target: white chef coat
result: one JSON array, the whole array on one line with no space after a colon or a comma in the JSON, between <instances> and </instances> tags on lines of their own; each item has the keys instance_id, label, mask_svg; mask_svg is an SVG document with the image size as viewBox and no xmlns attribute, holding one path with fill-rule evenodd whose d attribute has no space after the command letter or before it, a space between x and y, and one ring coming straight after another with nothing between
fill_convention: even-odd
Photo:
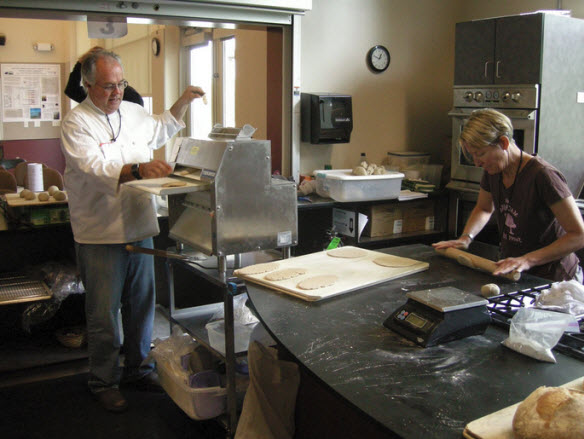
<instances>
[{"instance_id":1,"label":"white chef coat","mask_svg":"<svg viewBox=\"0 0 584 439\"><path fill-rule=\"evenodd\" d=\"M69 112L62 122L61 147L66 159L64 182L68 197L71 224L75 241L79 243L96 244L124 243L136 241L159 234L154 196L118 183L121 170L124 164L151 161L151 152L163 145L185 125L183 121L177 121L169 110L158 116L151 116L139 105L125 101L120 104L121 126L118 112L109 115L109 125L105 114L87 97L82 103Z\"/></svg>"}]
</instances>

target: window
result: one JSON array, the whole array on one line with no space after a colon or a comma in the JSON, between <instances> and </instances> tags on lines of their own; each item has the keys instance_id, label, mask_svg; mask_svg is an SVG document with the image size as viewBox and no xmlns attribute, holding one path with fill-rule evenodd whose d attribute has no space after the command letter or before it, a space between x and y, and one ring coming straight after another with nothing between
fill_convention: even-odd
<instances>
[{"instance_id":1,"label":"window","mask_svg":"<svg viewBox=\"0 0 584 439\"><path fill-rule=\"evenodd\" d=\"M214 125L219 124L226 127L236 127L235 108L236 63L235 54L236 37L231 36L223 39L216 39L210 38L203 43L196 44L188 47L190 72L189 77L190 84L200 86L205 91L207 104L201 99L196 99L191 107L190 116L190 136L197 138L206 138Z\"/></svg>"},{"instance_id":2,"label":"window","mask_svg":"<svg viewBox=\"0 0 584 439\"><path fill-rule=\"evenodd\" d=\"M223 125L227 127L236 127L235 116L235 86L236 70L235 47L235 38L231 37L222 41L223 67L222 96L223 94Z\"/></svg>"},{"instance_id":3,"label":"window","mask_svg":"<svg viewBox=\"0 0 584 439\"><path fill-rule=\"evenodd\" d=\"M190 125L191 137L200 138L206 138L213 126L213 104L214 100L213 79L213 41L208 41L205 45L195 46L190 49L190 84L201 87L205 91L207 104L205 104L203 99L195 99L191 107Z\"/></svg>"}]
</instances>

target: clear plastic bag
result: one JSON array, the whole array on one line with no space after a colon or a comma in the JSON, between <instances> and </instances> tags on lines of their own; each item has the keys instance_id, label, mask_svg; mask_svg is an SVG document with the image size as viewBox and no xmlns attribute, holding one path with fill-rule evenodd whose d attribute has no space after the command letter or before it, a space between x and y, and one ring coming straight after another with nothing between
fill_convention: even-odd
<instances>
[{"instance_id":1,"label":"clear plastic bag","mask_svg":"<svg viewBox=\"0 0 584 439\"><path fill-rule=\"evenodd\" d=\"M552 285L550 289L543 290L537 298L535 302L535 307L542 309L567 313L577 316L584 314L584 285L574 280L570 280L556 283Z\"/></svg>"},{"instance_id":2,"label":"clear plastic bag","mask_svg":"<svg viewBox=\"0 0 584 439\"><path fill-rule=\"evenodd\" d=\"M552 352L552 348L556 345L566 330L573 332L579 332L578 322L575 317L567 314L532 308L520 308L511 320L510 325L509 337L502 342L503 345L522 354L526 355L541 361L556 363L556 360Z\"/></svg>"},{"instance_id":3,"label":"clear plastic bag","mask_svg":"<svg viewBox=\"0 0 584 439\"><path fill-rule=\"evenodd\" d=\"M80 294L85 292L84 288L76 269L75 265L69 265L56 262L49 262L40 267L33 267L27 270L28 277L43 280L52 293L51 299L33 303L27 306L23 312L21 320L23 329L28 333L31 333L31 327L48 321L56 315L61 306L61 304L70 294Z\"/></svg>"},{"instance_id":4,"label":"clear plastic bag","mask_svg":"<svg viewBox=\"0 0 584 439\"><path fill-rule=\"evenodd\" d=\"M244 325L248 325L259 321L257 318L246 305L246 301L248 300L248 296L246 292L242 294L238 295L233 298L233 305L234 323ZM222 308L214 314L209 321L209 323L224 319L224 309Z\"/></svg>"}]
</instances>

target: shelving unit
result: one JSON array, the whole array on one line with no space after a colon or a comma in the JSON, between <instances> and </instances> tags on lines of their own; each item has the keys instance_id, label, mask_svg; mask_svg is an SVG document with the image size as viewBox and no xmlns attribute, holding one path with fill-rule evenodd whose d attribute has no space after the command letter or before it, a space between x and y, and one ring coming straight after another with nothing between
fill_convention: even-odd
<instances>
[{"instance_id":1,"label":"shelving unit","mask_svg":"<svg viewBox=\"0 0 584 439\"><path fill-rule=\"evenodd\" d=\"M217 259L217 264L212 269L200 264L167 258L169 302L169 322L172 330L174 324L178 325L198 342L209 349L214 354L225 361L226 371L227 403L226 419L220 419L224 425L228 439L234 437L237 425L237 400L235 376L235 357L247 355L247 351L235 352L235 345L233 297L245 292L242 282L233 276L233 270L238 267L271 261L278 258L278 252L263 251L234 256L233 265L229 267L227 257L209 257L210 260ZM180 309L175 308L174 285L174 267L179 265L195 275L219 287L222 292L221 302ZM216 350L211 344L205 326L214 314L223 310L225 322L225 353Z\"/></svg>"}]
</instances>

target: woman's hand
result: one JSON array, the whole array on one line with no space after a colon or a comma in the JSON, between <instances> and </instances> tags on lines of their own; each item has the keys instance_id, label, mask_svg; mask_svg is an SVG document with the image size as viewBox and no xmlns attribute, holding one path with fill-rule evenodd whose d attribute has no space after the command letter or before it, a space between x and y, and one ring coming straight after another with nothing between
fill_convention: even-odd
<instances>
[{"instance_id":1,"label":"woman's hand","mask_svg":"<svg viewBox=\"0 0 584 439\"><path fill-rule=\"evenodd\" d=\"M461 249L467 249L472 241L468 236L464 236L459 238L455 240L441 241L431 245L436 249L456 248Z\"/></svg>"},{"instance_id":2,"label":"woman's hand","mask_svg":"<svg viewBox=\"0 0 584 439\"><path fill-rule=\"evenodd\" d=\"M501 275L513 272L514 271L519 272L527 271L535 265L531 264L527 256L525 255L520 257L512 257L503 259L496 262L497 268L492 274L495 275Z\"/></svg>"}]
</instances>

